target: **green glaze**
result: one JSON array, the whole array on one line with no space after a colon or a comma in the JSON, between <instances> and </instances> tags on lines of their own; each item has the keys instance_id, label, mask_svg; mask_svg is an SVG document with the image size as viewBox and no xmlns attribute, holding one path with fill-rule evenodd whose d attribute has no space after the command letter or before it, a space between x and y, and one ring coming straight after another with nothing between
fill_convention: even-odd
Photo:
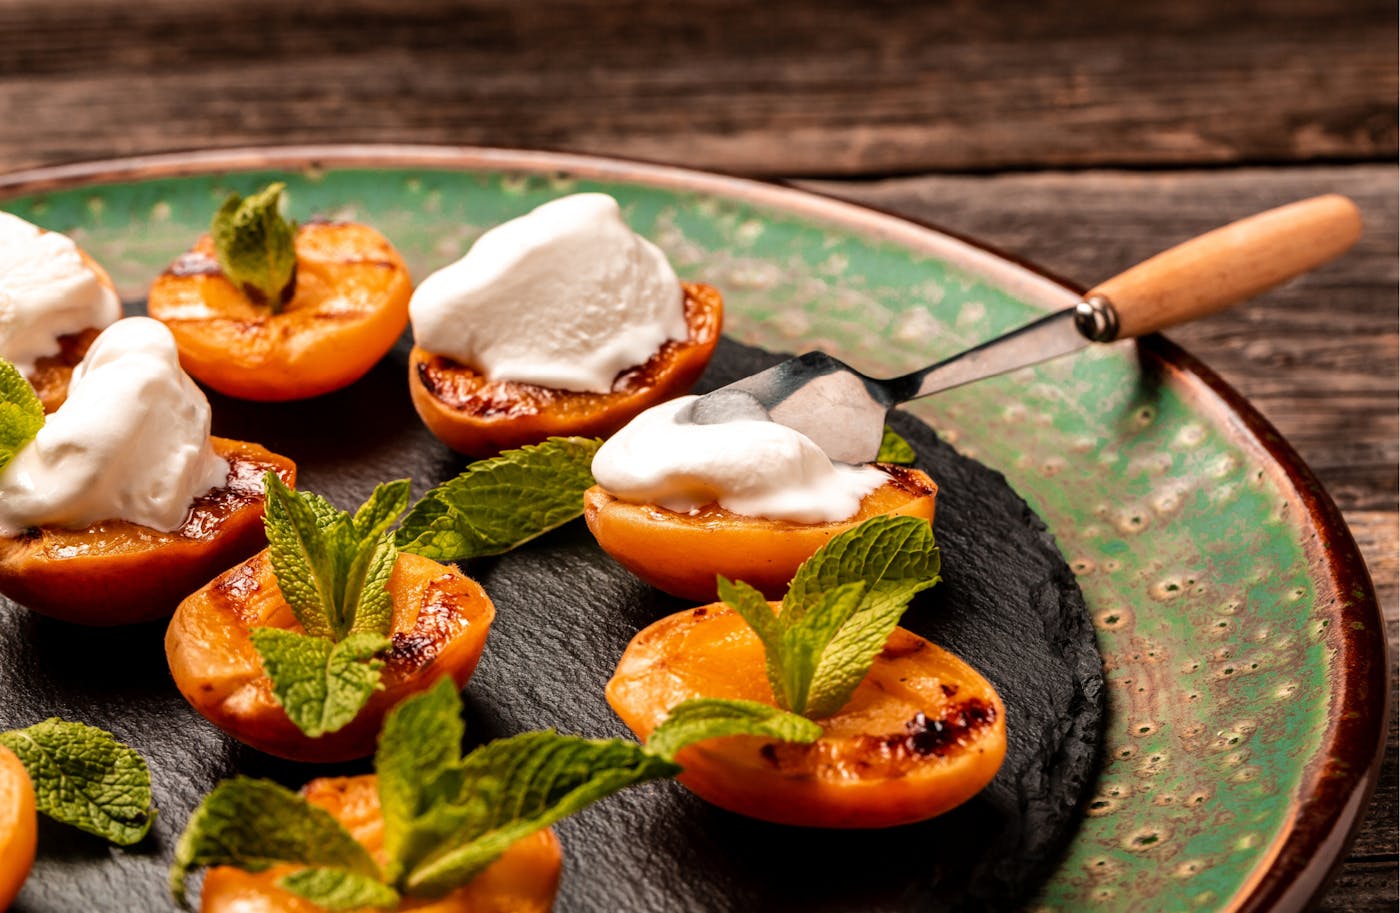
<instances>
[{"instance_id":1,"label":"green glaze","mask_svg":"<svg viewBox=\"0 0 1400 913\"><path fill-rule=\"evenodd\" d=\"M1225 907L1242 890L1288 824L1290 800L1303 789L1306 767L1322 750L1330 694L1328 607L1313 591L1318 559L1305 553L1305 518L1289 515L1286 480L1268 455L1246 444L1223 407L1207 408L1176 379L1147 376L1134 346L1119 344L944 394L913 408L968 455L1000 469L1047 521L1080 581L1096 624L1110 691L1106 765L1070 853L1032 907L1047 910L1192 910ZM601 189L618 197L634 227L660 244L683 277L710 282L724 291L729 335L777 350L829 349L864 369L888 374L918 367L1026 321L1047 306L967 267L855 225L732 198L655 186L521 173L346 169L301 173L280 171L139 181L12 199L3 208L73 236L111 272L124 297L142 297L150 280L194 239L228 190L248 192L273 179L287 181L291 215L364 219L378 228L404 252L416 280L460 255L483 229L566 192Z\"/></svg>"}]
</instances>

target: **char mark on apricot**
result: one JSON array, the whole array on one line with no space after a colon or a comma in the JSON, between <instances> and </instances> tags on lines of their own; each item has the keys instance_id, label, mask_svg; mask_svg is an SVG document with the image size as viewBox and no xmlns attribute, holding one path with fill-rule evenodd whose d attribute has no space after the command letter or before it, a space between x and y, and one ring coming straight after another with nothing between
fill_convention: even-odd
<instances>
[{"instance_id":1,"label":"char mark on apricot","mask_svg":"<svg viewBox=\"0 0 1400 913\"><path fill-rule=\"evenodd\" d=\"M930 719L922 710L905 724L906 732L886 737L886 744L893 751L906 753L913 756L945 756L953 748L960 747L970 738L996 720L996 708L975 697L950 709L939 719Z\"/></svg>"},{"instance_id":2,"label":"char mark on apricot","mask_svg":"<svg viewBox=\"0 0 1400 913\"><path fill-rule=\"evenodd\" d=\"M928 643L921 639L902 639L897 643L888 643L881 649L880 658L887 660L894 660L914 655L923 651Z\"/></svg>"},{"instance_id":3,"label":"char mark on apricot","mask_svg":"<svg viewBox=\"0 0 1400 913\"><path fill-rule=\"evenodd\" d=\"M877 467L889 476L891 484L902 491L917 497L922 497L933 493L937 489L925 483L923 474L916 469L893 464L879 463Z\"/></svg>"},{"instance_id":4,"label":"char mark on apricot","mask_svg":"<svg viewBox=\"0 0 1400 913\"><path fill-rule=\"evenodd\" d=\"M409 678L433 662L459 627L456 606L457 595L444 590L443 584L451 582L452 577L447 575L429 585L423 593L421 607L413 628L409 631L396 633L391 636L391 645L384 655L386 670L390 676L401 679Z\"/></svg>"}]
</instances>

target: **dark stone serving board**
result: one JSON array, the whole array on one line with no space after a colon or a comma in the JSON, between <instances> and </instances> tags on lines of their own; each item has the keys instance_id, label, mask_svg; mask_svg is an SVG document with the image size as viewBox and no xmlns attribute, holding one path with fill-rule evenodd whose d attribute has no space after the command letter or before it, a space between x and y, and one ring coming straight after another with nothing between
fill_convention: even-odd
<instances>
[{"instance_id":1,"label":"dark stone serving board","mask_svg":"<svg viewBox=\"0 0 1400 913\"><path fill-rule=\"evenodd\" d=\"M1081 800L1095 767L1103 706L1101 665L1080 591L1045 527L998 473L960 455L917 420L899 413L890 420L919 453L919 464L940 483L935 533L942 552L943 582L914 602L903 624L963 657L991 680L1006 702L1009 750L996 781L969 803L933 822L879 831L808 831L753 821L708 806L674 783L650 784L605 801L558 826L567 859L557 911L847 911L999 909L1017 906L1052 867L1074 828ZM172 848L192 809L218 780L238 772L298 785L317 775L367 771L369 762L331 766L299 765L258 754L218 732L185 704L170 680L162 650L163 623L95 630L43 619L0 598L0 729L23 726L54 715L102 726L140 750L151 764L159 816L148 839L125 850L47 821L41 822L38 859L14 909L18 913L173 910L165 885ZM639 628L686 605L639 582L599 550L580 521L500 558L467 566L496 602L497 614L480 666L465 692L469 739L477 741L545 726L596 737L628 735L604 702L603 687L624 647ZM297 460L301 485L352 508L381 480L412 476L416 494L460 471L464 462L428 435L411 408L405 384L407 346L403 342L369 376L347 389L309 402L266 405L213 397L215 434L254 440ZM778 358L725 340L700 387L706 390L766 367Z\"/></svg>"}]
</instances>

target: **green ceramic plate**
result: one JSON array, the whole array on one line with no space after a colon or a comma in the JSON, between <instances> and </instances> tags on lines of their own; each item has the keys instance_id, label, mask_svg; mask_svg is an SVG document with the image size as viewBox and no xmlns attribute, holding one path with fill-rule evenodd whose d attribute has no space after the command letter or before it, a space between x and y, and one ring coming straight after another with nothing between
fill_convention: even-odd
<instances>
[{"instance_id":1,"label":"green ceramic plate","mask_svg":"<svg viewBox=\"0 0 1400 913\"><path fill-rule=\"evenodd\" d=\"M1314 898L1344 851L1375 779L1388 700L1383 627L1369 579L1351 536L1316 479L1260 415L1201 364L1157 337L1104 348L934 397L913 409L967 454L1001 470L1048 522L1079 579L1096 624L1110 690L1106 761L1078 834L1054 876L1031 905L1035 910L1295 910ZM725 292L728 335L776 350L826 349L875 374L916 368L1076 300L1076 292L1032 269L945 233L882 213L778 186L643 164L555 154L410 147L330 147L165 156L35 171L0 179L3 208L73 236L110 270L124 297L142 297L149 282L207 223L210 212L228 191L285 179L296 212L358 218L377 226L403 251L416 277L461 255L483 229L568 191L605 190L620 199L633 226L663 247L683 277L719 285Z\"/></svg>"}]
</instances>

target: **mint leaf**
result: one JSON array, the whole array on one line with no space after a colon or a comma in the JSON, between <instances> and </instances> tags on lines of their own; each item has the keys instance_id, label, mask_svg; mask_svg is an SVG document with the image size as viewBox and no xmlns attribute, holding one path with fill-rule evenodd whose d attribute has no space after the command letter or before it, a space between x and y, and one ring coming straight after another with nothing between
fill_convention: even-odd
<instances>
[{"instance_id":1,"label":"mint leaf","mask_svg":"<svg viewBox=\"0 0 1400 913\"><path fill-rule=\"evenodd\" d=\"M264 524L269 544L269 557L282 595L307 634L318 636L330 636L332 632L330 617L335 608L335 560L326 540L330 525L325 509L314 501L289 489L273 471L264 475L265 503Z\"/></svg>"},{"instance_id":2,"label":"mint leaf","mask_svg":"<svg viewBox=\"0 0 1400 913\"><path fill-rule=\"evenodd\" d=\"M922 519L904 516L883 516L873 518L835 537L799 567L783 600L783 615L798 618L828 590L843 583L858 580L865 582L868 589L861 611L902 612L914 595L938 582L939 559L930 524Z\"/></svg>"},{"instance_id":3,"label":"mint leaf","mask_svg":"<svg viewBox=\"0 0 1400 913\"><path fill-rule=\"evenodd\" d=\"M435 802L456 794L456 786L444 779L444 773L459 762L464 729L461 717L461 703L456 686L450 676L444 676L431 689L403 700L389 712L382 727L374 760L384 829L384 849L386 876L392 881L398 879L405 859L418 859L431 849L431 841L424 841L424 833L413 829L413 821L428 811Z\"/></svg>"},{"instance_id":4,"label":"mint leaf","mask_svg":"<svg viewBox=\"0 0 1400 913\"><path fill-rule=\"evenodd\" d=\"M471 464L461 475L431 490L409 511L396 537L398 549L442 561L455 561L504 553L583 514L582 495L592 485L591 464L601 440L576 438L555 438Z\"/></svg>"},{"instance_id":5,"label":"mint leaf","mask_svg":"<svg viewBox=\"0 0 1400 913\"><path fill-rule=\"evenodd\" d=\"M350 613L349 628L351 633L366 633L386 634L391 630L393 601L388 585L399 556L392 532L380 532L377 539L366 539L360 543L345 577L344 604L357 607Z\"/></svg>"},{"instance_id":6,"label":"mint leaf","mask_svg":"<svg viewBox=\"0 0 1400 913\"><path fill-rule=\"evenodd\" d=\"M860 606L866 591L865 582L857 581L836 587L824 593L819 601L800 617L787 622L782 637L780 673L783 689L781 705L796 713L808 714L808 695L823 655L839 631L852 617Z\"/></svg>"},{"instance_id":7,"label":"mint leaf","mask_svg":"<svg viewBox=\"0 0 1400 913\"><path fill-rule=\"evenodd\" d=\"M907 466L915 463L917 459L916 453L910 444L887 424L883 430L882 440L875 461Z\"/></svg>"},{"instance_id":8,"label":"mint leaf","mask_svg":"<svg viewBox=\"0 0 1400 913\"><path fill-rule=\"evenodd\" d=\"M765 667L775 701L785 709L813 718L831 716L843 707L866 674L913 596L938 582L939 557L928 522L916 517L876 517L833 538L799 568L776 616L758 591L747 585L718 578L718 596L753 628L765 650Z\"/></svg>"},{"instance_id":9,"label":"mint leaf","mask_svg":"<svg viewBox=\"0 0 1400 913\"><path fill-rule=\"evenodd\" d=\"M269 306L275 314L290 300L294 292L296 274L295 227L280 215L280 207L285 184L273 183L263 190L245 198L235 193L229 195L213 218L210 230L218 263L225 276L256 304Z\"/></svg>"},{"instance_id":10,"label":"mint leaf","mask_svg":"<svg viewBox=\"0 0 1400 913\"><path fill-rule=\"evenodd\" d=\"M393 908L399 903L400 897L392 887L374 878L352 872L342 868L317 867L302 869L285 875L276 882L280 888L303 898L332 913L362 909L366 907Z\"/></svg>"},{"instance_id":11,"label":"mint leaf","mask_svg":"<svg viewBox=\"0 0 1400 913\"><path fill-rule=\"evenodd\" d=\"M717 738L738 735L762 736L788 742L809 743L821 737L823 731L821 727L801 716L755 701L701 698L684 701L671 708L667 717L650 735L645 746L647 751L672 761L680 750L696 742Z\"/></svg>"},{"instance_id":12,"label":"mint leaf","mask_svg":"<svg viewBox=\"0 0 1400 913\"><path fill-rule=\"evenodd\" d=\"M377 485L369 498L355 513L352 521L356 533L361 541L378 539L408 507L411 493L411 484L407 478Z\"/></svg>"},{"instance_id":13,"label":"mint leaf","mask_svg":"<svg viewBox=\"0 0 1400 913\"><path fill-rule=\"evenodd\" d=\"M250 640L258 653L265 673L271 681L274 695L291 721L304 733L313 738L341 729L353 719L378 687L383 663L373 656L389 648L391 640L377 633L352 633L339 642L276 628L258 627L250 631Z\"/></svg>"},{"instance_id":14,"label":"mint leaf","mask_svg":"<svg viewBox=\"0 0 1400 913\"><path fill-rule=\"evenodd\" d=\"M274 782L239 777L219 784L194 812L180 838L170 872L170 890L178 901L184 902L186 876L193 870L205 866L232 865L253 873L279 863L336 868L371 879L378 879L378 867L363 846L329 813Z\"/></svg>"},{"instance_id":15,"label":"mint leaf","mask_svg":"<svg viewBox=\"0 0 1400 913\"><path fill-rule=\"evenodd\" d=\"M0 733L0 742L19 757L33 784L37 809L55 820L122 845L133 845L145 837L154 819L149 768L140 754L102 729L54 717L29 727Z\"/></svg>"},{"instance_id":16,"label":"mint leaf","mask_svg":"<svg viewBox=\"0 0 1400 913\"><path fill-rule=\"evenodd\" d=\"M490 743L468 754L458 769L461 785L457 801L439 805L420 818L431 830L444 836L440 846L409 867L401 883L410 894L436 897L469 881L504 852L512 844L621 789L650 780L673 776L681 768L630 741L585 739L546 731L527 733Z\"/></svg>"},{"instance_id":17,"label":"mint leaf","mask_svg":"<svg viewBox=\"0 0 1400 913\"><path fill-rule=\"evenodd\" d=\"M0 470L4 469L19 451L32 440L45 423L45 415L43 406L33 388L21 372L10 362L0 359Z\"/></svg>"}]
</instances>

